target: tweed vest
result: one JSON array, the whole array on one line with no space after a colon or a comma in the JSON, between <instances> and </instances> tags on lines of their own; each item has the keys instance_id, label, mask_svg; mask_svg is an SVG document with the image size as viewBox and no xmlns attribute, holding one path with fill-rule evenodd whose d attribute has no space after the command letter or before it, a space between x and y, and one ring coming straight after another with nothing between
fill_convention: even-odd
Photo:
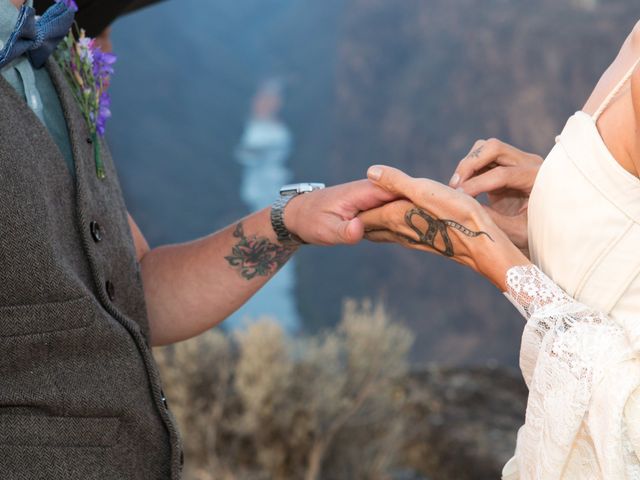
<instances>
[{"instance_id":1,"label":"tweed vest","mask_svg":"<svg viewBox=\"0 0 640 480\"><path fill-rule=\"evenodd\" d=\"M114 164L104 143L101 147L107 175L102 181L95 174L94 150L85 122L60 69L51 60L46 64L61 101L68 127L75 164L76 179L71 176L64 159L48 131L8 83L0 75L0 478L8 480L170 480L180 479L182 456L179 436L163 397L159 376L148 344L149 330L139 267Z\"/></svg>"}]
</instances>

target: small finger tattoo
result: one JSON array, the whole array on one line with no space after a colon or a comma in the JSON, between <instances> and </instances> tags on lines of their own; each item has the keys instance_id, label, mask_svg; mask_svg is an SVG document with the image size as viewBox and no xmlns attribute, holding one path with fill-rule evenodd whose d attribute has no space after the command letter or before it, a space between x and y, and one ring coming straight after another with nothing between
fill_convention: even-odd
<instances>
[{"instance_id":1,"label":"small finger tattoo","mask_svg":"<svg viewBox=\"0 0 640 480\"><path fill-rule=\"evenodd\" d=\"M479 158L480 155L484 147L484 145L482 145L472 151L467 157L468 158Z\"/></svg>"}]
</instances>

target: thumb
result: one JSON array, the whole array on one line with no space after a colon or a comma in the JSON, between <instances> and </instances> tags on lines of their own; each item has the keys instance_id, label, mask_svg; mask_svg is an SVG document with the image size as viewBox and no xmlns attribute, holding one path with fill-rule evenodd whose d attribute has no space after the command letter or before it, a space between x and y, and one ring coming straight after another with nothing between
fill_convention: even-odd
<instances>
[{"instance_id":1,"label":"thumb","mask_svg":"<svg viewBox=\"0 0 640 480\"><path fill-rule=\"evenodd\" d=\"M361 219L357 218L349 220L336 219L335 230L336 239L334 243L343 244L347 244L351 245L357 243L364 238L364 225Z\"/></svg>"},{"instance_id":2,"label":"thumb","mask_svg":"<svg viewBox=\"0 0 640 480\"><path fill-rule=\"evenodd\" d=\"M417 190L415 183L415 179L398 169L391 167L380 165L374 165L369 168L367 172L368 179L373 183L388 192L400 197L404 197L416 202Z\"/></svg>"}]
</instances>

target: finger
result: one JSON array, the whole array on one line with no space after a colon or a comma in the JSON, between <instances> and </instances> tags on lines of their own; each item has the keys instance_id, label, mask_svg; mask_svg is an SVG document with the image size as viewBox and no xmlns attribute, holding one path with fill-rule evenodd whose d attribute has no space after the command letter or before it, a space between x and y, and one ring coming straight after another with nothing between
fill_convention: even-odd
<instances>
[{"instance_id":1,"label":"finger","mask_svg":"<svg viewBox=\"0 0 640 480\"><path fill-rule=\"evenodd\" d=\"M526 213L515 216L507 216L499 213L487 206L483 206L494 222L509 238L518 248L524 249L528 248L528 241Z\"/></svg>"},{"instance_id":2,"label":"finger","mask_svg":"<svg viewBox=\"0 0 640 480\"><path fill-rule=\"evenodd\" d=\"M474 142L472 147L462 160L458 162L458 164L449 182L449 186L453 188L457 188L460 182L460 175L458 171L460 169L462 162L469 157L472 153L477 151L486 140L481 139Z\"/></svg>"},{"instance_id":3,"label":"finger","mask_svg":"<svg viewBox=\"0 0 640 480\"><path fill-rule=\"evenodd\" d=\"M349 206L348 210L353 210L352 215L354 215L361 211L367 210L381 206L398 198L399 197L365 179L363 180L355 181L348 184L349 190L341 195L344 200L348 200Z\"/></svg>"},{"instance_id":4,"label":"finger","mask_svg":"<svg viewBox=\"0 0 640 480\"><path fill-rule=\"evenodd\" d=\"M536 175L537 169L528 167L509 167L499 166L471 178L461 183L459 187L466 193L474 197L482 193L486 193L495 192L504 189L509 189L518 191L524 194L530 194Z\"/></svg>"},{"instance_id":5,"label":"finger","mask_svg":"<svg viewBox=\"0 0 640 480\"><path fill-rule=\"evenodd\" d=\"M486 141L487 140L481 139L475 142L472 147L462 160L459 161L453 174L449 182L449 186L452 188L456 188L459 186L461 179L461 174L465 172L466 166L468 159L472 157L481 153L483 149L483 146Z\"/></svg>"},{"instance_id":6,"label":"finger","mask_svg":"<svg viewBox=\"0 0 640 480\"><path fill-rule=\"evenodd\" d=\"M451 180L450 185L452 188L456 188L465 181L485 169L491 167L491 164L502 165L510 164L509 156L506 155L511 147L497 139L492 138L490 139L476 142L470 152L464 159L460 161Z\"/></svg>"},{"instance_id":7,"label":"finger","mask_svg":"<svg viewBox=\"0 0 640 480\"><path fill-rule=\"evenodd\" d=\"M356 217L346 222L346 226L344 228L344 244L355 244L362 240L364 236L364 225L361 219Z\"/></svg>"},{"instance_id":8,"label":"finger","mask_svg":"<svg viewBox=\"0 0 640 480\"><path fill-rule=\"evenodd\" d=\"M370 231L366 231L364 236L366 240L377 243L392 243L397 240L396 236L391 232L383 230L374 230Z\"/></svg>"},{"instance_id":9,"label":"finger","mask_svg":"<svg viewBox=\"0 0 640 480\"><path fill-rule=\"evenodd\" d=\"M365 232L365 238L366 240L378 243L395 243L404 247L409 248L429 251L429 248L418 244L415 240L410 237L387 230L373 230Z\"/></svg>"},{"instance_id":10,"label":"finger","mask_svg":"<svg viewBox=\"0 0 640 480\"><path fill-rule=\"evenodd\" d=\"M361 220L356 218L347 220L333 214L321 216L309 230L310 231L301 236L302 240L314 245L329 246L341 244L346 244L351 245L359 242L364 236L364 225Z\"/></svg>"},{"instance_id":11,"label":"finger","mask_svg":"<svg viewBox=\"0 0 640 480\"><path fill-rule=\"evenodd\" d=\"M467 194L474 197L482 193L493 192L506 188L509 183L510 171L505 167L496 167L460 183L458 188L463 190Z\"/></svg>"},{"instance_id":12,"label":"finger","mask_svg":"<svg viewBox=\"0 0 640 480\"><path fill-rule=\"evenodd\" d=\"M357 218L359 218L363 223L365 231L374 230L381 230L387 228L385 213L385 206L365 211L360 213Z\"/></svg>"},{"instance_id":13,"label":"finger","mask_svg":"<svg viewBox=\"0 0 640 480\"><path fill-rule=\"evenodd\" d=\"M332 238L327 239L326 244L345 244L352 245L358 243L364 237L364 225L360 219L356 218L349 220L343 220L333 216L329 226L329 231L333 232Z\"/></svg>"},{"instance_id":14,"label":"finger","mask_svg":"<svg viewBox=\"0 0 640 480\"><path fill-rule=\"evenodd\" d=\"M377 208L362 212L357 217L363 222L365 230L386 230L395 231L406 227L405 216L406 212L416 206L410 202L405 200L398 200Z\"/></svg>"},{"instance_id":15,"label":"finger","mask_svg":"<svg viewBox=\"0 0 640 480\"><path fill-rule=\"evenodd\" d=\"M418 205L426 192L425 189L427 185L424 179L416 179L410 176L398 169L391 167L380 165L374 165L368 169L367 176L372 183L397 196L405 197Z\"/></svg>"}]
</instances>

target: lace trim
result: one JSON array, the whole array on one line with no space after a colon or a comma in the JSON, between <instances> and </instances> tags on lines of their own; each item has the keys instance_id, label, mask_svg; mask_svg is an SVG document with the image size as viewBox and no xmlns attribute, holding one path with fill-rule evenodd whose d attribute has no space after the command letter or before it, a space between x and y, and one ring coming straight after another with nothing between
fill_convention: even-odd
<instances>
[{"instance_id":1,"label":"lace trim","mask_svg":"<svg viewBox=\"0 0 640 480\"><path fill-rule=\"evenodd\" d=\"M632 353L623 328L606 315L578 302L567 294L534 265L512 267L507 273L507 296L527 320L523 334L520 358L522 372L530 391L527 408L526 421L519 434L516 454L521 478L562 478L570 457L585 465L593 463L586 458L597 458L592 442L576 442L584 434L589 404L594 390L614 365L628 359ZM602 467L596 460L596 471L584 478L601 478L599 472ZM576 449L585 452L592 450L588 456L576 454ZM619 458L620 469L625 462Z\"/></svg>"}]
</instances>

